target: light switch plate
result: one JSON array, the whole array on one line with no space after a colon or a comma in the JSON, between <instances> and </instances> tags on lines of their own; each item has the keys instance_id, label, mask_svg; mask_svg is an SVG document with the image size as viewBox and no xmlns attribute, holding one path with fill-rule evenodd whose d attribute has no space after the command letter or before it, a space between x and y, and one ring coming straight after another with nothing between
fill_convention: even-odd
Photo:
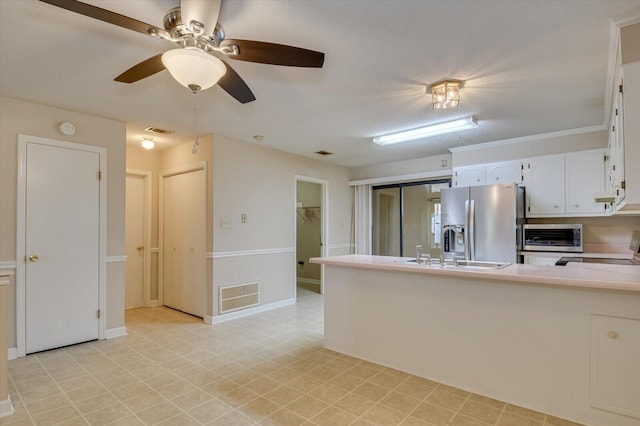
<instances>
[{"instance_id":1,"label":"light switch plate","mask_svg":"<svg viewBox=\"0 0 640 426\"><path fill-rule=\"evenodd\" d=\"M221 228L224 229L231 229L232 227L232 222L230 218L223 217L222 219L221 217Z\"/></svg>"}]
</instances>

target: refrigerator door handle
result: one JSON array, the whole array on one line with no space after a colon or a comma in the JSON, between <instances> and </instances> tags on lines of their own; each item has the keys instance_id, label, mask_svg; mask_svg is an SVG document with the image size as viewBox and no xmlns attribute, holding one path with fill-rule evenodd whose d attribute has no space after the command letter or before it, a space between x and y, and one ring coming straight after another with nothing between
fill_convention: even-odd
<instances>
[{"instance_id":1,"label":"refrigerator door handle","mask_svg":"<svg viewBox=\"0 0 640 426\"><path fill-rule=\"evenodd\" d=\"M469 260L475 260L475 200L469 200L465 202L465 258Z\"/></svg>"}]
</instances>

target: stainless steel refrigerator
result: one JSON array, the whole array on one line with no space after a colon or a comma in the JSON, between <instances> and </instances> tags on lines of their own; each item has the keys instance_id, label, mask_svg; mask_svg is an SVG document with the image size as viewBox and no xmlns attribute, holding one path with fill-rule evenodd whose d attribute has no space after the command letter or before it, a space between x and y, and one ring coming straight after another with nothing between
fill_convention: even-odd
<instances>
[{"instance_id":1,"label":"stainless steel refrigerator","mask_svg":"<svg viewBox=\"0 0 640 426\"><path fill-rule=\"evenodd\" d=\"M485 261L518 263L520 257L518 253L521 248L521 228L524 221L524 189L513 183L502 184L449 188L442 188L441 193L441 245L445 259L452 259L456 257L460 259Z\"/></svg>"}]
</instances>

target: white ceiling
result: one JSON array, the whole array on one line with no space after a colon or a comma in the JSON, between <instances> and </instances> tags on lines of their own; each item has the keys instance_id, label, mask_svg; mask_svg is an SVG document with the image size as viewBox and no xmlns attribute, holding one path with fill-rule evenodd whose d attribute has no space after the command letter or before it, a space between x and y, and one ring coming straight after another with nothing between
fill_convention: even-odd
<instances>
[{"instance_id":1,"label":"white ceiling","mask_svg":"<svg viewBox=\"0 0 640 426\"><path fill-rule=\"evenodd\" d=\"M198 99L199 133L211 133L316 158L314 151L325 150L335 153L323 160L347 166L359 166L447 153L447 148L604 124L609 62L611 18L640 10L640 0L466 0L224 0L219 20L229 38L249 39L287 44L325 52L325 66L321 69L291 68L230 60L231 64L253 90L257 100L243 106L217 86L201 93ZM4 95L127 122L128 142L139 142L147 125L176 131L172 136L153 136L160 148L193 139L193 95L164 71L131 85L114 82L113 78L136 63L175 45L33 0L0 0L0 91ZM384 148L372 143L372 136L473 114L478 119L478 129ZM85 0L89 3L162 27L164 12L179 4L179 0ZM434 112L424 86L445 78L465 80L460 108ZM261 143L253 140L255 134L265 135Z\"/></svg>"}]
</instances>

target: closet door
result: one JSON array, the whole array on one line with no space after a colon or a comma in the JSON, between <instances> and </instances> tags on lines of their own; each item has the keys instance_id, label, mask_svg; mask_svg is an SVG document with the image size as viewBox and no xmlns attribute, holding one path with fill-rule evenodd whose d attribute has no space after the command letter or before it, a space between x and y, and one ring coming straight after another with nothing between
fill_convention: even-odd
<instances>
[{"instance_id":1,"label":"closet door","mask_svg":"<svg viewBox=\"0 0 640 426\"><path fill-rule=\"evenodd\" d=\"M165 177L163 181L163 225L164 272L163 276L164 288L164 305L184 312L203 317L206 312L206 267L205 263L206 231L205 211L206 207L206 171L202 169Z\"/></svg>"}]
</instances>

